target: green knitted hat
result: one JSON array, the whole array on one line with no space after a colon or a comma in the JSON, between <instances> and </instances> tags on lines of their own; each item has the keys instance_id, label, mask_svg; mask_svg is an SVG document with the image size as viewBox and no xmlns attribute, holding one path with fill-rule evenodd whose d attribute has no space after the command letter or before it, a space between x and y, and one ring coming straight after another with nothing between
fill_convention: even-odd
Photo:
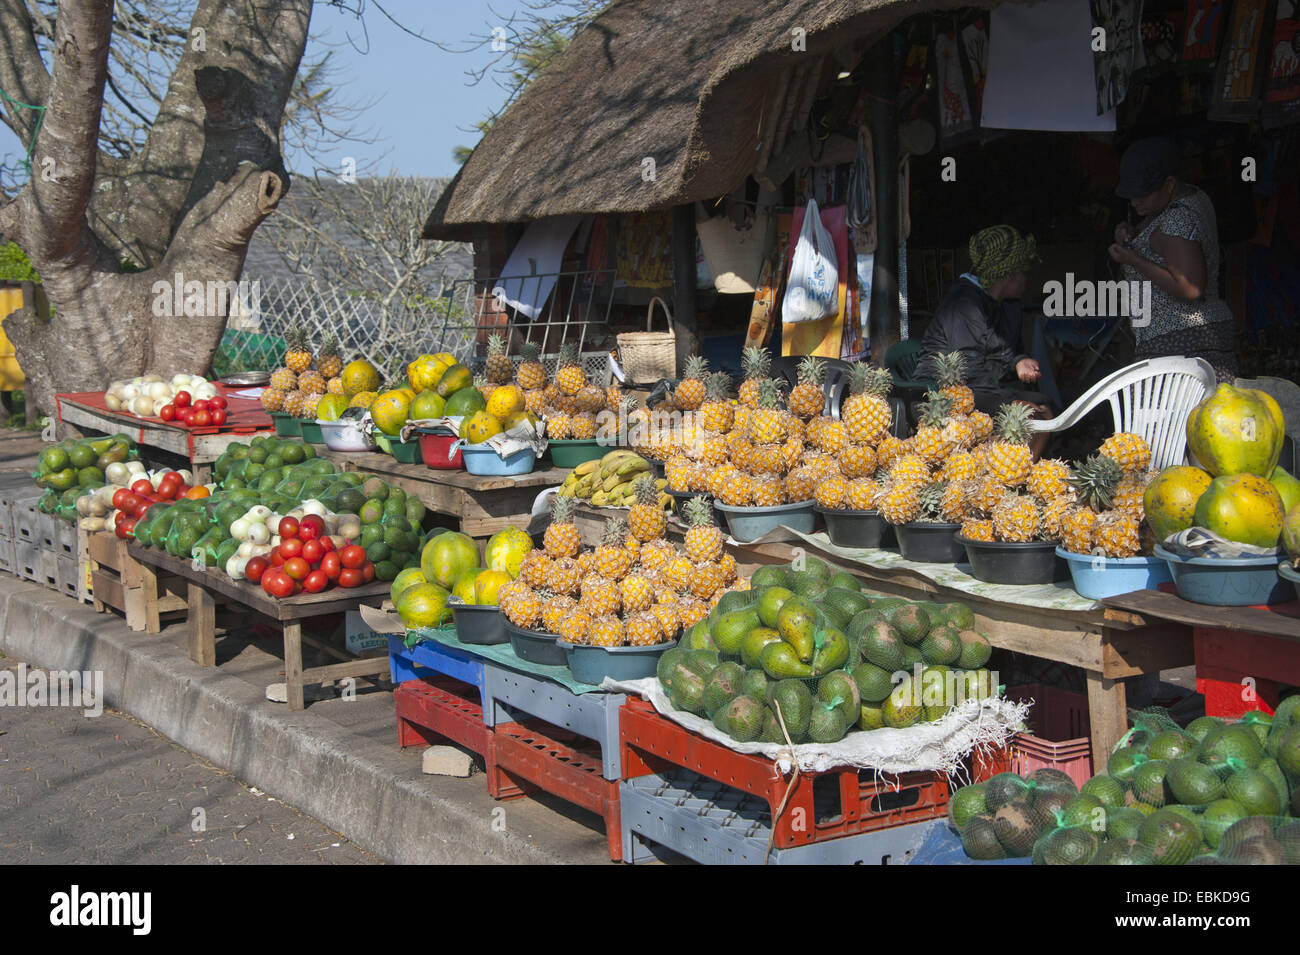
<instances>
[{"instance_id":1,"label":"green knitted hat","mask_svg":"<svg viewBox=\"0 0 1300 955\"><path fill-rule=\"evenodd\" d=\"M1022 235L1011 226L1003 224L985 228L970 238L969 249L973 271L985 287L1006 276L1022 271L1027 271L1030 264L1038 260L1035 238L1031 235Z\"/></svg>"}]
</instances>

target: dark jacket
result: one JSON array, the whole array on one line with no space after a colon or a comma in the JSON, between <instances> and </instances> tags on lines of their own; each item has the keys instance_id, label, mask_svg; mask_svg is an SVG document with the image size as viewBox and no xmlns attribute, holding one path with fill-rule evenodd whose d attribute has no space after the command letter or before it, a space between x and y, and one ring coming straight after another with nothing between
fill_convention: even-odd
<instances>
[{"instance_id":1,"label":"dark jacket","mask_svg":"<svg viewBox=\"0 0 1300 955\"><path fill-rule=\"evenodd\" d=\"M924 336L917 368L918 379L935 381L937 377L933 357L956 350L965 354L965 383L975 391L999 391L1005 379L1016 379L1015 368L1019 360L1028 356L1016 352L1017 343L1008 339L1009 332L1000 304L973 282L960 277L937 309Z\"/></svg>"}]
</instances>

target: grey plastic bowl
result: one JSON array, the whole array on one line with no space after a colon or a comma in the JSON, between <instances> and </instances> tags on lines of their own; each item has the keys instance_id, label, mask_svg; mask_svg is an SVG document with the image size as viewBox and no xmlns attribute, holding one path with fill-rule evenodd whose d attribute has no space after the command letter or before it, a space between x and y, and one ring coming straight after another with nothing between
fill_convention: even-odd
<instances>
[{"instance_id":1,"label":"grey plastic bowl","mask_svg":"<svg viewBox=\"0 0 1300 955\"><path fill-rule=\"evenodd\" d=\"M1278 573L1280 577L1295 584L1300 584L1300 572L1295 569L1288 560L1284 560L1278 564Z\"/></svg>"},{"instance_id":2,"label":"grey plastic bowl","mask_svg":"<svg viewBox=\"0 0 1300 955\"><path fill-rule=\"evenodd\" d=\"M1002 584L1045 584L1069 578L1068 568L1063 560L1056 556L1057 544L1051 541L1015 542L993 542L969 540L958 534L956 540L964 546L973 577L980 581Z\"/></svg>"},{"instance_id":3,"label":"grey plastic bowl","mask_svg":"<svg viewBox=\"0 0 1300 955\"><path fill-rule=\"evenodd\" d=\"M837 546L878 549L889 545L894 539L892 526L882 518L877 510L824 509L818 506L814 510L824 518L829 539Z\"/></svg>"},{"instance_id":4,"label":"grey plastic bowl","mask_svg":"<svg viewBox=\"0 0 1300 955\"><path fill-rule=\"evenodd\" d=\"M813 500L773 507L734 507L715 501L714 509L725 516L731 536L738 542L747 543L756 540L775 528L782 526L801 533L812 533L816 525L816 516Z\"/></svg>"},{"instance_id":5,"label":"grey plastic bowl","mask_svg":"<svg viewBox=\"0 0 1300 955\"><path fill-rule=\"evenodd\" d=\"M504 627L505 619L496 605L452 605L457 638L463 643L481 645L492 645L508 643L510 638Z\"/></svg>"},{"instance_id":6,"label":"grey plastic bowl","mask_svg":"<svg viewBox=\"0 0 1300 955\"><path fill-rule=\"evenodd\" d=\"M1277 556L1230 558L1182 558L1157 545L1154 554L1167 562L1180 596L1192 602L1224 606L1249 606L1287 602L1296 598L1294 583L1279 577Z\"/></svg>"},{"instance_id":7,"label":"grey plastic bowl","mask_svg":"<svg viewBox=\"0 0 1300 955\"><path fill-rule=\"evenodd\" d=\"M521 660L544 665L566 666L567 658L564 648L558 644L558 639L555 635L516 627L503 618L503 625L508 634L513 651Z\"/></svg>"},{"instance_id":8,"label":"grey plastic bowl","mask_svg":"<svg viewBox=\"0 0 1300 955\"><path fill-rule=\"evenodd\" d=\"M956 539L960 524L913 522L894 526L901 555L906 559L917 562L957 564L965 559L965 549Z\"/></svg>"},{"instance_id":9,"label":"grey plastic bowl","mask_svg":"<svg viewBox=\"0 0 1300 955\"><path fill-rule=\"evenodd\" d=\"M651 646L628 646L613 648L571 644L561 640L558 644L566 650L569 669L577 681L599 686L606 677L616 680L633 680L647 678L655 675L659 658L662 654L676 645L677 641L673 640Z\"/></svg>"}]
</instances>

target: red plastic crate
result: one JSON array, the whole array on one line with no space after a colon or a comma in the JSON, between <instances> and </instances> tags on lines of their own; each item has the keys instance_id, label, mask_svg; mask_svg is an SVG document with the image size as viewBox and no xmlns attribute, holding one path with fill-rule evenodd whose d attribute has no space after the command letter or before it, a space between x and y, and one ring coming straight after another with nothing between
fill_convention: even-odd
<instances>
[{"instance_id":1,"label":"red plastic crate","mask_svg":"<svg viewBox=\"0 0 1300 955\"><path fill-rule=\"evenodd\" d=\"M483 723L481 707L475 700L478 692L473 686L451 678L440 676L403 682L394 690L399 746L430 745L449 740L482 755L489 766L488 779L488 793L498 799L518 798L525 794L522 789L490 771L493 731Z\"/></svg>"},{"instance_id":2,"label":"red plastic crate","mask_svg":"<svg viewBox=\"0 0 1300 955\"><path fill-rule=\"evenodd\" d=\"M774 848L785 848L937 818L946 814L949 795L948 777L938 772L905 773L893 778L854 768L837 769L821 773L801 773L779 818L775 817L791 781L779 774L773 762L760 756L739 753L691 732L659 715L648 702L629 698L620 713L623 778L630 779L680 766L767 801L774 820Z\"/></svg>"},{"instance_id":3,"label":"red plastic crate","mask_svg":"<svg viewBox=\"0 0 1300 955\"><path fill-rule=\"evenodd\" d=\"M526 792L534 787L601 815L604 820L610 856L613 861L622 861L619 781L603 778L603 762L599 744L543 722L530 720L525 723L513 722L498 724L490 734L487 767L491 787L501 790L516 788Z\"/></svg>"},{"instance_id":4,"label":"red plastic crate","mask_svg":"<svg viewBox=\"0 0 1300 955\"><path fill-rule=\"evenodd\" d=\"M1016 733L1011 740L1009 770L1023 776L1041 768L1054 768L1065 772L1079 787L1094 775L1087 699L1086 695L1042 684L1029 684L1016 687L1008 687L1004 694L1008 700L1035 702L1025 722L1032 732Z\"/></svg>"},{"instance_id":5,"label":"red plastic crate","mask_svg":"<svg viewBox=\"0 0 1300 955\"><path fill-rule=\"evenodd\" d=\"M1206 714L1234 720L1253 710L1272 714L1280 700L1281 689L1289 685L1300 686L1300 646L1290 640L1251 632L1197 626L1193 628L1197 682L1197 688L1206 698ZM1277 613L1277 607L1261 608ZM1289 611L1295 604L1284 605Z\"/></svg>"}]
</instances>

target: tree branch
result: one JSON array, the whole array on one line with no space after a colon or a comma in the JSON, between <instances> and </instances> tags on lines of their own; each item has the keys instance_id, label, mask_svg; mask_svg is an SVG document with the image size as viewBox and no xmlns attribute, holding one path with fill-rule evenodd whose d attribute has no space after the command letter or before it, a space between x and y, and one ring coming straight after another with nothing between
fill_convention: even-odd
<instances>
[{"instance_id":1,"label":"tree branch","mask_svg":"<svg viewBox=\"0 0 1300 955\"><path fill-rule=\"evenodd\" d=\"M41 58L34 30L33 18L21 0L0 0L0 87L13 99L32 105L44 105L48 91L49 75ZM5 103L3 108L4 122L25 145L30 143L39 113L19 108Z\"/></svg>"}]
</instances>

